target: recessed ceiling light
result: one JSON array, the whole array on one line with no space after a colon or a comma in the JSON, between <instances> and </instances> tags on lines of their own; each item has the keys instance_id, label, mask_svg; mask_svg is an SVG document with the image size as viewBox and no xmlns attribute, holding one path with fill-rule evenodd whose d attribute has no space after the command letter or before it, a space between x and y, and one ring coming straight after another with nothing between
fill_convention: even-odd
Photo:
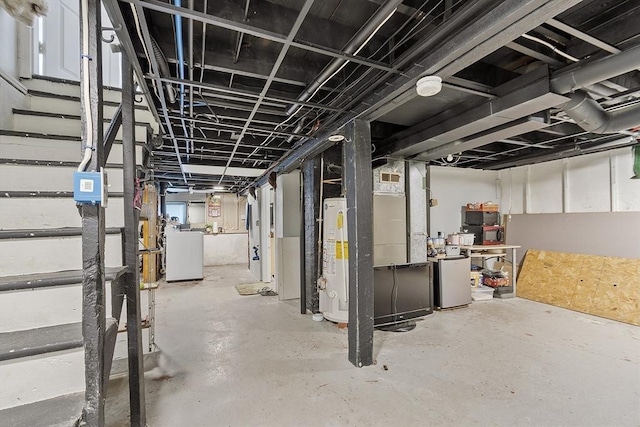
<instances>
[{"instance_id":1,"label":"recessed ceiling light","mask_svg":"<svg viewBox=\"0 0 640 427\"><path fill-rule=\"evenodd\" d=\"M332 142L339 142L344 140L346 138L342 135L332 135L328 137L328 140Z\"/></svg>"},{"instance_id":2,"label":"recessed ceiling light","mask_svg":"<svg viewBox=\"0 0 640 427\"><path fill-rule=\"evenodd\" d=\"M435 95L441 91L442 85L442 79L438 76L426 76L419 79L416 84L416 90L418 95L426 97Z\"/></svg>"}]
</instances>

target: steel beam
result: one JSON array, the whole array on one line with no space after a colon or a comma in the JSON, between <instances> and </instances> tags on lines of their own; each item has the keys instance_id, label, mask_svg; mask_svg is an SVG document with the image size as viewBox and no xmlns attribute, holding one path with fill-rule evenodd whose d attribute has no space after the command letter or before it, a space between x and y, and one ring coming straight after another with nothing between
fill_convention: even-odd
<instances>
[{"instance_id":1,"label":"steel beam","mask_svg":"<svg viewBox=\"0 0 640 427\"><path fill-rule=\"evenodd\" d=\"M105 307L105 273L104 269L105 233L105 211L101 205L81 204L80 209L82 220L83 309L82 326L84 346L85 374L85 400L81 420L81 425L92 427L103 427L105 422L104 410L106 386L103 375L104 369L104 351L106 322ZM104 162L102 93L101 11L100 0L89 0L80 3L80 16L85 18L80 20L80 35L82 50L80 78L81 102L81 139L84 150L92 140L93 152L85 170L98 171Z\"/></svg>"},{"instance_id":2,"label":"steel beam","mask_svg":"<svg viewBox=\"0 0 640 427\"><path fill-rule=\"evenodd\" d=\"M145 391L142 340L140 297L139 276L138 239L138 210L134 208L134 200L136 189L135 121L133 74L131 63L126 55L122 55L122 75L123 143L124 219L125 226L124 239L126 265L128 269L127 280L125 284L127 316L127 336L129 380L130 414L130 426L141 427L146 427Z\"/></svg>"},{"instance_id":3,"label":"steel beam","mask_svg":"<svg viewBox=\"0 0 640 427\"><path fill-rule=\"evenodd\" d=\"M319 310L319 296L316 284L320 274L319 268L320 264L319 242L321 230L318 220L322 206L322 200L320 200L320 188L322 184L320 181L320 176L321 166L319 157L314 157L305 161L302 166L303 190L303 231L304 277L301 290L304 290L305 299L301 299L301 309L302 313L311 312L316 314Z\"/></svg>"},{"instance_id":4,"label":"steel beam","mask_svg":"<svg viewBox=\"0 0 640 427\"><path fill-rule=\"evenodd\" d=\"M390 152L395 155L408 156L417 154L426 150L436 152L436 148L449 144L449 149L455 149L454 145L471 136L514 121L546 109L567 103L568 98L551 92L548 71L542 67L530 73L506 83L495 90L503 96L487 101L462 113L452 114L445 112L397 134L393 138ZM464 151L461 149L453 152Z\"/></svg>"},{"instance_id":5,"label":"steel beam","mask_svg":"<svg viewBox=\"0 0 640 427\"><path fill-rule=\"evenodd\" d=\"M362 120L355 120L347 124L345 131L346 139L343 146L343 183L346 194L348 234L349 247L348 252L349 284L348 304L349 314L348 331L349 361L358 368L373 364L374 291L373 280L373 198L371 154L371 136L369 124Z\"/></svg>"},{"instance_id":6,"label":"steel beam","mask_svg":"<svg viewBox=\"0 0 640 427\"><path fill-rule=\"evenodd\" d=\"M119 105L113 117L105 134L104 139L104 153L103 166L105 166L111 150L114 141L115 141L118 130L119 131L122 121L122 105Z\"/></svg>"},{"instance_id":7,"label":"steel beam","mask_svg":"<svg viewBox=\"0 0 640 427\"><path fill-rule=\"evenodd\" d=\"M288 35L283 42L284 43L269 75L251 112L244 126L241 131L236 144L234 147L225 167L225 171L220 178L219 184L221 183L228 167L230 166L237 149L248 129L268 91L273 81L291 46L296 35L303 23L315 0L306 0L301 9Z\"/></svg>"},{"instance_id":8,"label":"steel beam","mask_svg":"<svg viewBox=\"0 0 640 427\"><path fill-rule=\"evenodd\" d=\"M416 81L423 75L436 74L442 77L445 81L451 76L495 50L518 37L522 34L535 28L565 10L577 4L581 0L528 0L524 1L513 0L502 2L466 26L460 31L433 48L400 75L386 82L385 86L360 100L352 112L342 117L333 124L333 128L298 147L293 150L254 183L259 186L266 181L266 177L270 172L285 173L296 168L305 159L313 156L325 150L333 144L327 137L344 127L351 120L362 117L368 120L374 120L386 111L382 108L405 93L414 89ZM408 101L410 97L403 100Z\"/></svg>"},{"instance_id":9,"label":"steel beam","mask_svg":"<svg viewBox=\"0 0 640 427\"><path fill-rule=\"evenodd\" d=\"M238 96L237 101L244 102L248 102L244 97L260 98L260 94L255 93L247 90L236 89L232 89L228 87L204 82L198 82L182 79L170 77L161 77L157 79L163 82L166 82L215 91ZM261 98L266 101L271 101L287 103L296 103L311 108L315 108L328 111L340 112L344 112L346 110L317 103L309 102L296 101L296 99L287 98L279 96L266 95ZM148 75L149 78L156 78L152 75Z\"/></svg>"},{"instance_id":10,"label":"steel beam","mask_svg":"<svg viewBox=\"0 0 640 427\"><path fill-rule=\"evenodd\" d=\"M257 28L245 23L240 23L229 20L186 8L176 6L156 0L122 0L120 1L133 4L149 9L194 20L217 27L240 32L275 42L324 55L349 61L377 69L394 73L400 72L383 63L367 59L359 56L347 54L331 48L302 41L288 40L288 37L274 32Z\"/></svg>"},{"instance_id":11,"label":"steel beam","mask_svg":"<svg viewBox=\"0 0 640 427\"><path fill-rule=\"evenodd\" d=\"M164 94L162 83L159 77L161 73L159 65L155 55L151 54L148 58L150 62L150 67L153 72L157 87L159 88L158 93L164 120L168 131L173 140L174 149L178 162L182 167L182 158L175 137L174 131L167 114L168 109ZM142 40L139 41L147 46L146 51L151 52L153 51L153 46L146 19L143 8L140 6L136 6L132 12L137 14L140 27L140 31L142 34ZM188 180L183 172L183 180L186 185ZM122 25L127 26L121 14L119 15L122 20ZM132 56L129 57L130 62L135 56L135 50ZM154 101L149 97L150 102Z\"/></svg>"}]
</instances>

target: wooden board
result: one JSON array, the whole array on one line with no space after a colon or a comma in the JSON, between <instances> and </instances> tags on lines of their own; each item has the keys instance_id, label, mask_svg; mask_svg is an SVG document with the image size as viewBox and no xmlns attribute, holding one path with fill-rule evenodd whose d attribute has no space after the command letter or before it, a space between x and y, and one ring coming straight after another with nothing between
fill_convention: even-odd
<instances>
[{"instance_id":1,"label":"wooden board","mask_svg":"<svg viewBox=\"0 0 640 427\"><path fill-rule=\"evenodd\" d=\"M528 250L518 277L518 297L524 298L610 319L640 326L640 259L635 259L566 253L537 250Z\"/></svg>"}]
</instances>

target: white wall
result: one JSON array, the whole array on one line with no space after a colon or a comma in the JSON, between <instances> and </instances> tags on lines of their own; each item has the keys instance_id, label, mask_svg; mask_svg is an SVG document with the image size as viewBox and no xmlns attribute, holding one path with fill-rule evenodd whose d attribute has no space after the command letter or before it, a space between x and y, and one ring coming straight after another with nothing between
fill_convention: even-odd
<instances>
[{"instance_id":1,"label":"white wall","mask_svg":"<svg viewBox=\"0 0 640 427\"><path fill-rule=\"evenodd\" d=\"M631 180L633 161L633 150L629 147L610 151L499 171L502 196L501 212L517 214L522 213L560 213L640 211L640 180Z\"/></svg>"},{"instance_id":2,"label":"white wall","mask_svg":"<svg viewBox=\"0 0 640 427\"><path fill-rule=\"evenodd\" d=\"M2 47L0 50L0 71L14 78L18 78L18 63L17 59L18 55L18 25L23 25L10 16L8 14L4 9L0 9L0 40L2 40Z\"/></svg>"},{"instance_id":3,"label":"white wall","mask_svg":"<svg viewBox=\"0 0 640 427\"><path fill-rule=\"evenodd\" d=\"M484 202L491 201L495 203L502 202L497 196L500 192L496 180L499 176L498 171L487 171L449 167L429 166L431 198L438 200L438 205L430 208L430 216L429 220L430 230L430 235L436 236L438 232L443 232L445 236L449 233L459 231L462 223L462 206L472 202Z\"/></svg>"}]
</instances>

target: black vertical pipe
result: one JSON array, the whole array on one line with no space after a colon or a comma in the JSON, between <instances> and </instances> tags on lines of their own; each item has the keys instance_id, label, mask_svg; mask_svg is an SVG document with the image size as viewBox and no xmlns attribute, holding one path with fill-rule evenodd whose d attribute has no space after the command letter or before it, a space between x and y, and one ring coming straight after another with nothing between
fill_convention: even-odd
<instances>
[{"instance_id":1,"label":"black vertical pipe","mask_svg":"<svg viewBox=\"0 0 640 427\"><path fill-rule=\"evenodd\" d=\"M318 278L320 274L318 261L320 257L318 241L320 234L320 225L318 221L320 210L322 207L322 202L320 199L320 167L320 156L313 157L315 158L308 159L302 164L303 186L303 231L302 235L304 260L304 285L306 298L304 302L304 311L308 310L314 313L319 312L319 296L316 284Z\"/></svg>"},{"instance_id":2,"label":"black vertical pipe","mask_svg":"<svg viewBox=\"0 0 640 427\"><path fill-rule=\"evenodd\" d=\"M160 207L160 211L162 218L166 218L166 193L167 183L165 182L160 182L159 187Z\"/></svg>"},{"instance_id":3,"label":"black vertical pipe","mask_svg":"<svg viewBox=\"0 0 640 427\"><path fill-rule=\"evenodd\" d=\"M122 58L122 104L123 116L122 120L123 140L124 213L125 231L125 257L128 275L125 287L127 306L127 332L128 354L130 409L130 426L144 427L146 423L145 394L140 302L138 240L137 233L139 220L138 215L138 210L134 208L134 201L136 186L135 121L133 71L129 58L123 53Z\"/></svg>"},{"instance_id":4,"label":"black vertical pipe","mask_svg":"<svg viewBox=\"0 0 640 427\"><path fill-rule=\"evenodd\" d=\"M407 262L411 263L412 259L413 241L411 217L411 207L412 209L411 198L412 191L411 186L411 161L404 161L404 189L406 210L405 213L406 235L406 258Z\"/></svg>"},{"instance_id":5,"label":"black vertical pipe","mask_svg":"<svg viewBox=\"0 0 640 427\"><path fill-rule=\"evenodd\" d=\"M346 125L345 130L346 139L343 145L343 188L346 194L347 214L349 286L348 304L349 308L348 325L349 361L357 367L367 366L373 364L374 291L373 278L373 192L371 154L371 136L369 123L360 119L356 119Z\"/></svg>"},{"instance_id":6,"label":"black vertical pipe","mask_svg":"<svg viewBox=\"0 0 640 427\"><path fill-rule=\"evenodd\" d=\"M307 304L306 267L305 238L305 221L304 198L304 185L305 179L304 174L301 169L300 196L300 205L302 209L302 214L300 217L300 234L299 238L300 248L300 301L300 314L307 314Z\"/></svg>"},{"instance_id":7,"label":"black vertical pipe","mask_svg":"<svg viewBox=\"0 0 640 427\"><path fill-rule=\"evenodd\" d=\"M80 208L82 219L83 311L82 326L84 346L85 372L85 401L82 414L83 424L89 426L104 426L105 385L104 380L104 352L106 323L105 304L105 279L104 266L105 222L104 209L101 205L83 204ZM86 167L85 171L98 171L104 162L102 92L101 18L100 0L88 0L86 9L80 4L80 16L87 16L88 27L83 26L83 19L80 20L80 38L88 37L88 50L83 52L82 63L88 63L87 67L81 66L81 129L82 153L91 139L92 143L92 157ZM83 82L88 82L89 88L87 95ZM92 124L89 129L88 116ZM84 100L89 97L89 104Z\"/></svg>"}]
</instances>

